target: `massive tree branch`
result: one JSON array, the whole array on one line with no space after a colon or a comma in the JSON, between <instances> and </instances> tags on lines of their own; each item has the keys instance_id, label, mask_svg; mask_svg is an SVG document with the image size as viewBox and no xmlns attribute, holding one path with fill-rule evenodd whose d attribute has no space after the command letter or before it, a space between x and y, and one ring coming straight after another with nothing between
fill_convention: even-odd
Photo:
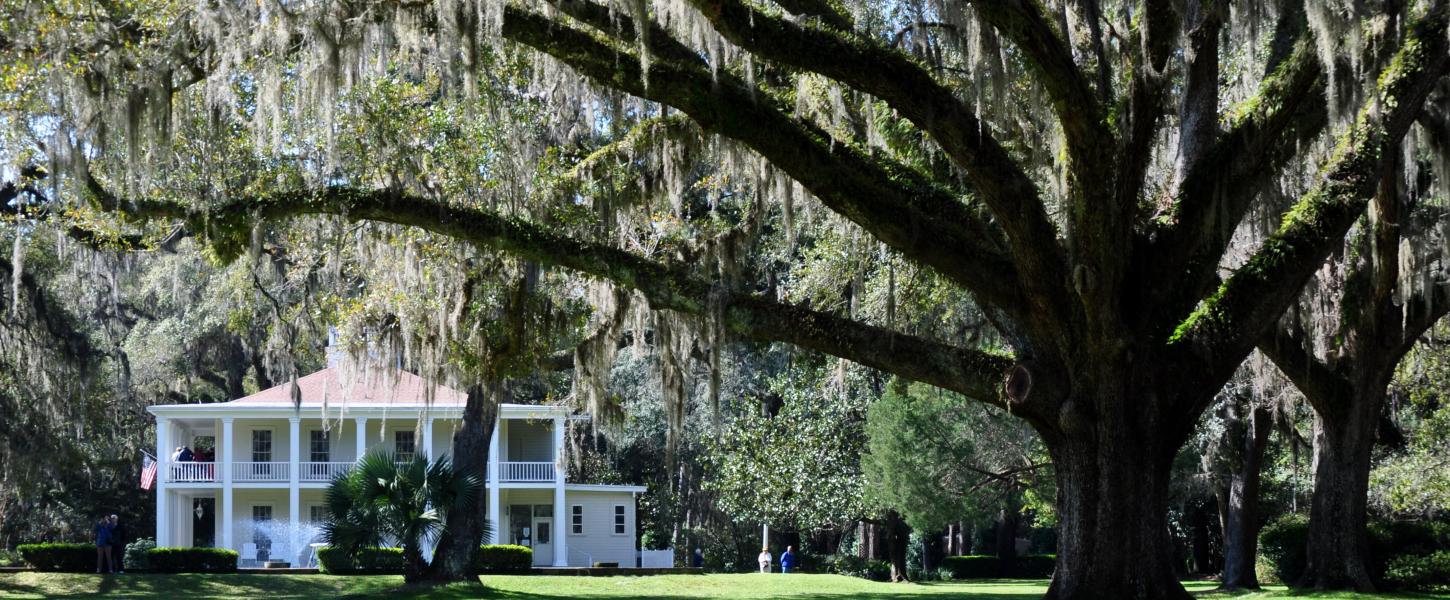
<instances>
[{"instance_id":1,"label":"massive tree branch","mask_svg":"<svg viewBox=\"0 0 1450 600\"><path fill-rule=\"evenodd\" d=\"M1103 109L1086 78L1076 64L1066 43L1053 28L1049 17L1043 13L1041 3L1034 0L998 0L989 2L975 2L974 6L983 20L995 27L1027 56L1029 64L1035 69L1051 100L1055 113L1063 128L1073 168L1084 177L1094 177L1094 168L1102 166L1102 160L1111 156L1103 150L1111 147L1112 133L1105 124ZM1106 170L1096 170L1098 176Z\"/></svg>"},{"instance_id":2,"label":"massive tree branch","mask_svg":"<svg viewBox=\"0 0 1450 600\"><path fill-rule=\"evenodd\" d=\"M1316 186L1297 202L1276 233L1175 331L1169 347L1190 352L1201 367L1226 376L1275 322L1360 214L1375 192L1386 158L1422 110L1425 98L1450 65L1450 49L1446 37L1447 3L1442 0L1410 30L1390 65L1379 76L1375 96L1361 112L1354 126L1344 134Z\"/></svg>"},{"instance_id":3,"label":"massive tree branch","mask_svg":"<svg viewBox=\"0 0 1450 600\"><path fill-rule=\"evenodd\" d=\"M702 67L669 60L652 60L649 83L646 87L637 56L595 36L512 6L505 10L504 36L552 55L585 76L613 88L680 109L706 129L741 141L802 184L827 206L912 259L933 268L976 293L986 303L1005 306L1019 316L1024 312L1018 288L1002 283L1018 281L1016 270L1000 249L1001 234L951 194L910 169L879 156L868 156L852 145L832 139L826 132L785 114L763 94L750 89L730 73L714 75Z\"/></svg>"},{"instance_id":4,"label":"massive tree branch","mask_svg":"<svg viewBox=\"0 0 1450 600\"><path fill-rule=\"evenodd\" d=\"M929 72L903 54L875 40L797 24L757 10L741 0L689 0L726 39L759 57L814 72L881 99L934 139L946 154L965 171L975 193L985 202L1004 229L1024 287L1035 303L1062 322L1065 315L1060 303L1065 294L1065 259L1056 238L1056 230L1045 212L1039 190L975 114L953 91L937 81Z\"/></svg>"},{"instance_id":5,"label":"massive tree branch","mask_svg":"<svg viewBox=\"0 0 1450 600\"><path fill-rule=\"evenodd\" d=\"M1321 413L1338 410L1340 405L1350 400L1341 392L1350 389L1350 382L1337 373L1332 366L1317 358L1303 335L1285 327L1277 327L1258 344L1258 349L1313 403L1315 411Z\"/></svg>"},{"instance_id":6,"label":"massive tree branch","mask_svg":"<svg viewBox=\"0 0 1450 600\"><path fill-rule=\"evenodd\" d=\"M639 291L654 309L705 315L718 308L728 330L744 338L791 343L951 390L984 402L1002 406L1001 381L1013 362L1009 357L954 346L713 285L684 269L656 262L618 249L557 234L535 224L483 210L423 198L391 190L363 190L345 187L310 189L235 200L197 212L178 202L147 199L119 199L92 179L91 194L101 207L133 219L185 219L194 230L207 232L212 246L222 258L234 258L245 251L252 222L316 214L338 215L354 220L371 220L414 227L541 263L575 270Z\"/></svg>"}]
</instances>

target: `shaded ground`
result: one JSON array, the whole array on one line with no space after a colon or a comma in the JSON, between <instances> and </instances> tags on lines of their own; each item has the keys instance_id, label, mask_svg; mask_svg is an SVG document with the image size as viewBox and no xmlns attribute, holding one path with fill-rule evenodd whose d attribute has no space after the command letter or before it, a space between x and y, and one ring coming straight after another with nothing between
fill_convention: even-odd
<instances>
[{"instance_id":1,"label":"shaded ground","mask_svg":"<svg viewBox=\"0 0 1450 600\"><path fill-rule=\"evenodd\" d=\"M885 600L899 598L934 600L1025 600L1039 598L1046 588L1046 580L1020 580L910 584L887 584L834 575L762 575L758 574L674 575L639 577L586 577L492 576L485 579L486 587L461 585L423 591L400 591L401 576L255 575L130 575L112 576L26 572L0 575L0 597L7 598L249 598L255 600L331 597L372 598L490 598L510 600L551 600L569 598L622 600L763 600L779 598L805 600ZM1211 592L1213 583L1189 582L1189 589L1206 598L1261 599L1299 597L1280 588L1261 593L1232 596ZM1339 600L1379 598L1441 598L1450 600L1450 595L1367 595L1336 593L1301 596Z\"/></svg>"}]
</instances>

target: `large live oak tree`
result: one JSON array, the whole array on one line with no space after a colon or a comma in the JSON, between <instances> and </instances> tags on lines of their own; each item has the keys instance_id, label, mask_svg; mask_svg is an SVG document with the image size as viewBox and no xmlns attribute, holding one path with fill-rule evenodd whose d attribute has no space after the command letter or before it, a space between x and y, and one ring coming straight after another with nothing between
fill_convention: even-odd
<instances>
[{"instance_id":1,"label":"large live oak tree","mask_svg":"<svg viewBox=\"0 0 1450 600\"><path fill-rule=\"evenodd\" d=\"M1415 272L1427 262L1425 254L1438 255L1446 240L1436 238L1435 231L1446 217L1443 207L1416 205L1410 191L1403 190L1398 176L1382 177L1365 230L1351 240L1345 260L1350 262L1337 303L1338 319L1324 319L1305 314L1270 333L1260 347L1303 394L1315 411L1313 464L1315 484L1310 513L1308 562L1301 586L1319 588L1350 588L1374 592L1376 584L1370 571L1366 508L1373 450L1389 385L1401 360L1433 325L1450 312L1450 282L1443 273ZM1336 323L1320 333L1330 339L1323 349L1313 341L1302 320ZM1418 245L1401 244L1406 238L1418 240Z\"/></svg>"},{"instance_id":2,"label":"large live oak tree","mask_svg":"<svg viewBox=\"0 0 1450 600\"><path fill-rule=\"evenodd\" d=\"M732 287L691 265L649 258L524 219L400 190L336 186L289 190L201 203L123 195L92 178L90 192L100 206L137 219L185 219L226 257L241 254L254 221L323 213L413 226L637 289L653 309L716 317L735 336L797 344L1004 407L1034 426L1049 450L1057 476L1060 550L1050 598L1187 598L1175 575L1166 513L1170 465L1217 391L1280 317L1362 213L1403 138L1450 63L1446 1L1436 1L1405 27L1374 38L1372 57L1330 57L1372 68L1372 79L1314 182L1244 264L1226 273L1219 268L1234 231L1268 184L1331 130L1330 74L1302 17L1289 10L1279 23L1269 73L1250 102L1220 108L1219 69L1227 7L1221 2L1192 3L1187 15L1162 0L1134 3L1129 36L1099 30L1087 62L1043 3L1027 0L972 3L978 18L1004 38L1040 86L1064 143L1065 193L1054 199L984 117L934 69L820 0L777 0L789 15L743 0L687 0L711 30L772 74L803 71L876 99L924 133L961 175L924 172L838 137L784 105L769 80L717 65L640 9L628 16L591 0L553 0L549 8L507 5L500 10L502 37L552 57L592 83L676 109L707 131L748 148L803 186L816 200L898 254L971 292L1013 348L1009 357L902 333ZM1166 178L1149 169L1165 128L1177 126L1176 167ZM1101 47L1110 34L1123 49L1112 61ZM1187 62L1175 81L1174 60Z\"/></svg>"}]
</instances>

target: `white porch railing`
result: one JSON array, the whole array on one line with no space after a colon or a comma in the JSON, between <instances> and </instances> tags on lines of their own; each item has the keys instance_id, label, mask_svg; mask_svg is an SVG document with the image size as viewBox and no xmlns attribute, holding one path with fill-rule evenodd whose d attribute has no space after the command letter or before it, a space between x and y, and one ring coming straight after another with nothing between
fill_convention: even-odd
<instances>
[{"instance_id":1,"label":"white porch railing","mask_svg":"<svg viewBox=\"0 0 1450 600\"><path fill-rule=\"evenodd\" d=\"M233 462L232 480L238 482L284 482L289 481L289 462L241 462Z\"/></svg>"},{"instance_id":2,"label":"white porch railing","mask_svg":"<svg viewBox=\"0 0 1450 600\"><path fill-rule=\"evenodd\" d=\"M555 478L555 466L553 462L503 462L499 463L501 473L500 478L501 482L553 482Z\"/></svg>"},{"instance_id":3,"label":"white porch railing","mask_svg":"<svg viewBox=\"0 0 1450 600\"><path fill-rule=\"evenodd\" d=\"M216 464L212 462L197 462L187 461L185 462L173 462L169 466L168 482L211 482L216 481Z\"/></svg>"},{"instance_id":4,"label":"white porch railing","mask_svg":"<svg viewBox=\"0 0 1450 600\"><path fill-rule=\"evenodd\" d=\"M303 462L300 466L300 482L330 482L337 476L347 471L355 463L349 462Z\"/></svg>"}]
</instances>

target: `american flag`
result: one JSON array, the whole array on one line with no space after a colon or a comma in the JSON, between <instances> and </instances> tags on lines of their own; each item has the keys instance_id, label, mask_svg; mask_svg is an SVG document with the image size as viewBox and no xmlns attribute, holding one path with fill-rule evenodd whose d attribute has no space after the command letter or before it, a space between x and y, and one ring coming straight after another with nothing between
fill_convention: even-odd
<instances>
[{"instance_id":1,"label":"american flag","mask_svg":"<svg viewBox=\"0 0 1450 600\"><path fill-rule=\"evenodd\" d=\"M140 482L140 488L144 490L151 490L155 482L157 471L157 461L148 454L143 454L143 467Z\"/></svg>"}]
</instances>

